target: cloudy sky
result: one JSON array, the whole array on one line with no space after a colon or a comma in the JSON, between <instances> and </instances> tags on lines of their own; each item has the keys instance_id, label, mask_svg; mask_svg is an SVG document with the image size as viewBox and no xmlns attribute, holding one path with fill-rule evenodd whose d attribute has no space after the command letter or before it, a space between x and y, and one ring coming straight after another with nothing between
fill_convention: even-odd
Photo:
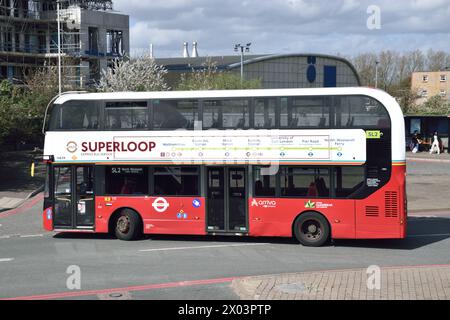
<instances>
[{"instance_id":1,"label":"cloudy sky","mask_svg":"<svg viewBox=\"0 0 450 320\"><path fill-rule=\"evenodd\" d=\"M251 52L255 54L266 53L281 53L306 52L351 55L363 52L373 52L389 49L400 51L431 48L450 51L450 0L261 0L114 0L114 9L130 15L130 42L133 54L139 54L149 49L149 44L153 42L155 55L159 57L176 57L182 55L182 42L198 41L200 55L227 55L234 54L233 49L235 43L252 43ZM380 28L371 30L367 26L367 21L372 15L373 11L367 12L369 7L374 5L380 9Z\"/></svg>"}]
</instances>

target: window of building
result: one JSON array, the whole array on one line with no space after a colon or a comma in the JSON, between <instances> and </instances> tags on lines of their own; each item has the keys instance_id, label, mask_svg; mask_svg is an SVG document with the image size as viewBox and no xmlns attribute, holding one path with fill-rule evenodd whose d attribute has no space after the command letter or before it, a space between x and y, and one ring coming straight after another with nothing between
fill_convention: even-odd
<instances>
[{"instance_id":1,"label":"window of building","mask_svg":"<svg viewBox=\"0 0 450 320\"><path fill-rule=\"evenodd\" d=\"M422 78L422 82L427 83L429 79L428 75L423 75Z\"/></svg>"},{"instance_id":2,"label":"window of building","mask_svg":"<svg viewBox=\"0 0 450 320\"><path fill-rule=\"evenodd\" d=\"M266 167L260 167L254 166L254 195L257 197L274 197L276 194L276 183L277 175L268 175L262 169Z\"/></svg>"},{"instance_id":3,"label":"window of building","mask_svg":"<svg viewBox=\"0 0 450 320\"><path fill-rule=\"evenodd\" d=\"M446 90L442 89L440 91L440 95L441 97L445 97L446 95Z\"/></svg>"},{"instance_id":4,"label":"window of building","mask_svg":"<svg viewBox=\"0 0 450 320\"><path fill-rule=\"evenodd\" d=\"M77 100L69 101L61 105L54 105L51 115L50 122L50 130L95 130L99 129L99 110L98 103L93 101Z\"/></svg>"},{"instance_id":5,"label":"window of building","mask_svg":"<svg viewBox=\"0 0 450 320\"><path fill-rule=\"evenodd\" d=\"M329 168L281 167L280 170L280 174L281 196L286 197L298 197L313 198L330 197L330 172Z\"/></svg>"},{"instance_id":6,"label":"window of building","mask_svg":"<svg viewBox=\"0 0 450 320\"><path fill-rule=\"evenodd\" d=\"M210 100L204 101L203 108L203 129L245 129L249 128L249 101L246 99L232 99L228 100Z\"/></svg>"},{"instance_id":7,"label":"window of building","mask_svg":"<svg viewBox=\"0 0 450 320\"><path fill-rule=\"evenodd\" d=\"M427 97L428 95L428 91L424 89L422 90L420 95L423 97Z\"/></svg>"},{"instance_id":8,"label":"window of building","mask_svg":"<svg viewBox=\"0 0 450 320\"><path fill-rule=\"evenodd\" d=\"M272 98L259 98L255 99L254 112L254 129L270 129L276 127L276 99Z\"/></svg>"},{"instance_id":9,"label":"window of building","mask_svg":"<svg viewBox=\"0 0 450 320\"><path fill-rule=\"evenodd\" d=\"M148 129L148 113L147 102L140 102L136 101L134 102L110 102L106 103L105 113L106 119L105 128L113 130L122 129Z\"/></svg>"},{"instance_id":10,"label":"window of building","mask_svg":"<svg viewBox=\"0 0 450 320\"><path fill-rule=\"evenodd\" d=\"M365 171L363 166L346 166L342 167L336 167L334 171L334 177L336 189L336 198L344 198L348 197L361 188L364 184L365 175Z\"/></svg>"},{"instance_id":11,"label":"window of building","mask_svg":"<svg viewBox=\"0 0 450 320\"><path fill-rule=\"evenodd\" d=\"M182 100L153 100L153 130L167 130L184 129L193 130L195 121L198 119L198 101Z\"/></svg>"},{"instance_id":12,"label":"window of building","mask_svg":"<svg viewBox=\"0 0 450 320\"><path fill-rule=\"evenodd\" d=\"M107 30L106 33L106 50L108 55L118 56L123 54L123 32L120 30Z\"/></svg>"},{"instance_id":13,"label":"window of building","mask_svg":"<svg viewBox=\"0 0 450 320\"><path fill-rule=\"evenodd\" d=\"M111 167L106 167L105 176L105 193L109 195L147 195L149 191L148 186L148 167L138 166L115 166Z\"/></svg>"},{"instance_id":14,"label":"window of building","mask_svg":"<svg viewBox=\"0 0 450 320\"><path fill-rule=\"evenodd\" d=\"M440 75L440 82L446 82L447 80L447 75L443 74L444 75Z\"/></svg>"},{"instance_id":15,"label":"window of building","mask_svg":"<svg viewBox=\"0 0 450 320\"><path fill-rule=\"evenodd\" d=\"M198 167L183 167L178 166L174 167L154 167L154 195L175 196L199 196L199 171Z\"/></svg>"}]
</instances>

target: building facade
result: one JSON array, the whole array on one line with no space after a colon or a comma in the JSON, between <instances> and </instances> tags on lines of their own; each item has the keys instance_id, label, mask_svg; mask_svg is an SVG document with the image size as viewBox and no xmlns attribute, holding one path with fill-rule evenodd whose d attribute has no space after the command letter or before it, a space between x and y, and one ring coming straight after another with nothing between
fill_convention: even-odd
<instances>
[{"instance_id":1,"label":"building facade","mask_svg":"<svg viewBox=\"0 0 450 320\"><path fill-rule=\"evenodd\" d=\"M106 68L110 61L129 52L129 16L112 11L112 1L98 0L63 0L61 4L60 16L61 28L61 49L66 69L71 69L64 82L81 87L87 86L98 79L102 69ZM56 64L58 56L57 15L56 1L42 0L0 0L0 78L10 80L15 83L21 83L28 72L34 68L46 65Z\"/></svg>"},{"instance_id":2,"label":"building facade","mask_svg":"<svg viewBox=\"0 0 450 320\"><path fill-rule=\"evenodd\" d=\"M360 79L353 65L348 61L340 57L331 56L319 54L279 54L277 55L247 55L244 59L244 78L248 80L253 79L260 79L262 83L262 88L303 88L326 87L339 87L360 86ZM216 63L218 70L240 73L241 64L239 55L234 56L204 57L192 57L166 58L156 59L156 63L165 67L168 71L168 82L171 87L175 87L180 78L181 74L204 68L208 59Z\"/></svg>"},{"instance_id":3,"label":"building facade","mask_svg":"<svg viewBox=\"0 0 450 320\"><path fill-rule=\"evenodd\" d=\"M417 94L419 98L416 101L416 103L421 104L425 102L429 98L438 95L443 99L448 100L450 99L450 71L444 71L417 72L412 73L411 90Z\"/></svg>"}]
</instances>

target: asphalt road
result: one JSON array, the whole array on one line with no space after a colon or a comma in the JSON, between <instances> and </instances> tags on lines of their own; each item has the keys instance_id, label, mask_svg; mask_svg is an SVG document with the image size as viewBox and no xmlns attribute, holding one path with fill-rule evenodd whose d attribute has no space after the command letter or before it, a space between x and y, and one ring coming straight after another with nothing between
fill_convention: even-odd
<instances>
[{"instance_id":1,"label":"asphalt road","mask_svg":"<svg viewBox=\"0 0 450 320\"><path fill-rule=\"evenodd\" d=\"M45 233L40 226L42 201L36 197L28 206L12 215L0 217L0 298L28 297L35 298L80 299L217 299L224 300L237 298L230 285L233 278L254 275L366 267L370 265L389 266L450 264L450 210L432 212L416 210L408 220L408 238L404 240L338 241L327 247L317 248L302 247L291 239L265 238L152 236L136 242L124 242L102 235L78 235ZM450 164L434 165L429 171L430 164L414 164L409 167L410 177L423 177L428 172L428 177L441 176L443 172L450 169ZM69 266L78 266L81 274L81 288L77 290L68 290L67 281L71 274L66 273ZM413 186L408 197L415 197ZM439 189L439 185L433 184L433 188Z\"/></svg>"}]
</instances>

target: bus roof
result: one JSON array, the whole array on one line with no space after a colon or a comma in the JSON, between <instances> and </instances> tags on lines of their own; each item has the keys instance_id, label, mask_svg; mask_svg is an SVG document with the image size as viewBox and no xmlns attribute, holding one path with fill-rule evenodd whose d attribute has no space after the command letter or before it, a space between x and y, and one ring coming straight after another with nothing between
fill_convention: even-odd
<instances>
[{"instance_id":1,"label":"bus roof","mask_svg":"<svg viewBox=\"0 0 450 320\"><path fill-rule=\"evenodd\" d=\"M124 92L80 93L66 93L56 99L54 104L61 104L71 100L137 100L160 99L177 99L220 98L243 97L260 97L283 96L298 96L343 95L366 95L379 100L384 100L388 97L392 99L388 94L381 90L367 87L336 87L334 88L306 88L284 89L263 89L241 90L218 90L196 91L165 91L143 92Z\"/></svg>"}]
</instances>

